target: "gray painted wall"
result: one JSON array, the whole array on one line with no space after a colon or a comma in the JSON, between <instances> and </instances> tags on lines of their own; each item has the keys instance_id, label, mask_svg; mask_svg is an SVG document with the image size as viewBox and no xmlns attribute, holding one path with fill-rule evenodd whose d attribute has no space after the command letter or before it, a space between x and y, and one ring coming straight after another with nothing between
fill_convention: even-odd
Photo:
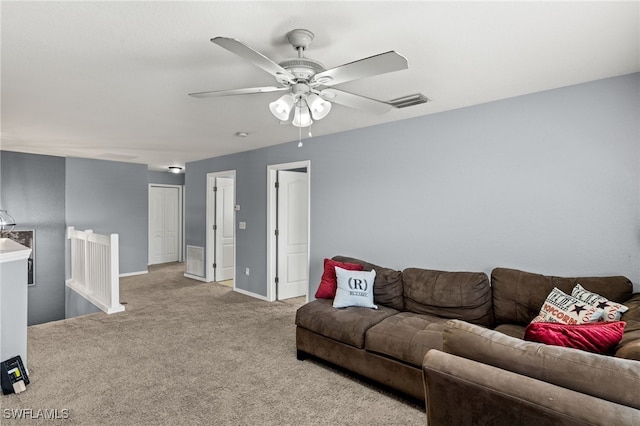
<instances>
[{"instance_id":1,"label":"gray painted wall","mask_svg":"<svg viewBox=\"0 0 640 426\"><path fill-rule=\"evenodd\" d=\"M205 247L206 233L206 175L211 172L218 171L236 170L236 204L240 204L240 210L236 214L236 220L246 222L248 227L244 230L236 230L236 248L238 258L236 264L236 287L258 294L266 295L266 189L266 166L268 159L268 150L262 149L234 155L188 163L185 181L185 240L187 245ZM250 267L251 275L247 276L243 273L246 267ZM258 249L257 244L263 244L262 251Z\"/></svg>"},{"instance_id":2,"label":"gray painted wall","mask_svg":"<svg viewBox=\"0 0 640 426\"><path fill-rule=\"evenodd\" d=\"M148 241L148 178L146 165L78 158L66 158L66 200L67 224L80 230L91 229L96 233L104 234L119 233L119 252L120 274L147 272L148 255L147 251Z\"/></svg>"},{"instance_id":3,"label":"gray painted wall","mask_svg":"<svg viewBox=\"0 0 640 426\"><path fill-rule=\"evenodd\" d=\"M1 158L0 171L2 187L0 194L0 205L14 217L18 225L16 229L35 229L35 285L28 288L28 324L31 325L65 318L65 159L60 157L27 154L3 151Z\"/></svg>"},{"instance_id":4,"label":"gray painted wall","mask_svg":"<svg viewBox=\"0 0 640 426\"><path fill-rule=\"evenodd\" d=\"M143 272L147 270L148 218L148 178L146 165L74 158L67 158L2 151L0 157L0 205L9 211L19 224L18 229L35 229L35 249L36 285L28 288L29 302L28 321L31 325L97 311L97 309L71 291L67 291L64 280L68 278L66 226L74 226L78 229L92 229L98 233L118 233L120 242L120 273Z\"/></svg>"},{"instance_id":5,"label":"gray painted wall","mask_svg":"<svg viewBox=\"0 0 640 426\"><path fill-rule=\"evenodd\" d=\"M237 287L266 297L266 166L273 164L311 159L311 188L310 297L315 293L322 271L322 259L337 254L350 255L399 270L409 266L448 270L490 271L499 266L564 276L622 274L632 279L636 291L640 291L640 74L632 74L377 126L306 140L300 149L295 142L186 164L186 244L205 247L206 173L236 169L237 203L242 206L236 220L247 222L247 230L237 230ZM251 267L251 277L243 274L245 267Z\"/></svg>"},{"instance_id":6,"label":"gray painted wall","mask_svg":"<svg viewBox=\"0 0 640 426\"><path fill-rule=\"evenodd\" d=\"M65 318L70 318L93 313L101 312L101 309L96 306L72 289L65 286Z\"/></svg>"},{"instance_id":7,"label":"gray painted wall","mask_svg":"<svg viewBox=\"0 0 640 426\"><path fill-rule=\"evenodd\" d=\"M148 183L162 184L171 185L184 185L185 181L185 177L184 173L177 174L168 172L148 171L147 173L148 179Z\"/></svg>"}]
</instances>

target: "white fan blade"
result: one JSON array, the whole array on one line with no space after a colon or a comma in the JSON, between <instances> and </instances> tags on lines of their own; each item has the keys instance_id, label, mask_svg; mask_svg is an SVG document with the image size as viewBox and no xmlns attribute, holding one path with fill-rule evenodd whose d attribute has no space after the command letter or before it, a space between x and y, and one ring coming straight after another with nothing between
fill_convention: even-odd
<instances>
[{"instance_id":1,"label":"white fan blade","mask_svg":"<svg viewBox=\"0 0 640 426\"><path fill-rule=\"evenodd\" d=\"M216 44L241 57L251 62L277 78L279 80L283 80L294 83L295 79L294 75L267 57L236 39L223 37L216 37L210 40Z\"/></svg>"},{"instance_id":2,"label":"white fan blade","mask_svg":"<svg viewBox=\"0 0 640 426\"><path fill-rule=\"evenodd\" d=\"M238 95L274 92L278 91L282 91L291 90L287 87L256 87L252 88L232 89L226 90L214 91L202 92L190 93L187 95L198 98L214 97Z\"/></svg>"},{"instance_id":3,"label":"white fan blade","mask_svg":"<svg viewBox=\"0 0 640 426\"><path fill-rule=\"evenodd\" d=\"M381 101L359 95L354 94L333 88L327 88L320 92L321 97L330 102L342 105L351 108L379 114L387 112L392 109L392 105Z\"/></svg>"},{"instance_id":4,"label":"white fan blade","mask_svg":"<svg viewBox=\"0 0 640 426\"><path fill-rule=\"evenodd\" d=\"M325 86L331 86L350 81L363 78L401 70L408 68L408 63L406 58L394 51L383 53L326 70L314 75L313 80Z\"/></svg>"}]
</instances>

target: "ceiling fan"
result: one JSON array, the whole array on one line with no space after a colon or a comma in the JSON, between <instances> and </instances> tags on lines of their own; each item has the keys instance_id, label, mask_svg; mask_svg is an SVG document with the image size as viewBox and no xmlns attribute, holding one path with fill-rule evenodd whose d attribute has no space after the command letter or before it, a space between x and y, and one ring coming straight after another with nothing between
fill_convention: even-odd
<instances>
[{"instance_id":1,"label":"ceiling fan","mask_svg":"<svg viewBox=\"0 0 640 426\"><path fill-rule=\"evenodd\" d=\"M332 103L375 113L384 113L395 106L390 103L381 101L337 89L334 86L345 82L400 70L407 69L408 65L406 58L394 51L390 51L332 68L326 70L322 63L313 59L304 57L304 53L312 42L314 35L311 31L304 29L294 29L287 34L287 39L298 53L296 58L286 59L278 64L237 39L224 37L214 37L212 42L249 61L275 77L279 86L256 87L204 92L189 93L189 96L200 98L273 92L288 92L268 105L272 114L282 122L287 122L293 109L294 113L293 125L299 127L308 127L316 120L322 119L330 112Z\"/></svg>"}]
</instances>

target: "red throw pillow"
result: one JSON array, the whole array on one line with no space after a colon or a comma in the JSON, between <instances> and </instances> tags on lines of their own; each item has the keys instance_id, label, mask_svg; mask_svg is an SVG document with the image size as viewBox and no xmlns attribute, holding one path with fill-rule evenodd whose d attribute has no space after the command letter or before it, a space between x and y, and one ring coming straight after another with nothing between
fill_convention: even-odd
<instances>
[{"instance_id":1,"label":"red throw pillow","mask_svg":"<svg viewBox=\"0 0 640 426\"><path fill-rule=\"evenodd\" d=\"M363 266L358 264L341 262L326 258L324 260L324 272L322 276L320 284L315 295L315 298L331 299L335 298L337 286L337 281L335 268L336 266L348 270L354 270L359 271L363 270Z\"/></svg>"},{"instance_id":2,"label":"red throw pillow","mask_svg":"<svg viewBox=\"0 0 640 426\"><path fill-rule=\"evenodd\" d=\"M616 346L622 338L626 322L620 321L615 322L582 324L576 325L569 325L560 323L546 322L533 322L528 325L525 331L524 339L530 341L559 346L570 347L596 353L607 354L612 353Z\"/></svg>"}]
</instances>

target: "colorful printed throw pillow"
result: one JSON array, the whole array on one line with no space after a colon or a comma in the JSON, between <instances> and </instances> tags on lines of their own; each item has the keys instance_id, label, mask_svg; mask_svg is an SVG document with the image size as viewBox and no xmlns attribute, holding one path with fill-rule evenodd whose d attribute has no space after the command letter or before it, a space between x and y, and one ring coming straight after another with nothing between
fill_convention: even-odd
<instances>
[{"instance_id":1,"label":"colorful printed throw pillow","mask_svg":"<svg viewBox=\"0 0 640 426\"><path fill-rule=\"evenodd\" d=\"M333 308L342 308L354 306L357 307L364 307L376 309L379 308L373 302L373 288L376 274L375 270L369 271L358 271L348 270L337 267L335 268L337 279L337 289L333 304Z\"/></svg>"},{"instance_id":2,"label":"colorful printed throw pillow","mask_svg":"<svg viewBox=\"0 0 640 426\"><path fill-rule=\"evenodd\" d=\"M333 299L335 297L337 285L335 267L337 266L344 269L361 271L364 267L360 264L340 262L326 258L324 260L324 270L320 284L315 294L315 298Z\"/></svg>"},{"instance_id":3,"label":"colorful printed throw pillow","mask_svg":"<svg viewBox=\"0 0 640 426\"><path fill-rule=\"evenodd\" d=\"M591 292L583 288L580 284L577 284L572 291L572 296L592 306L602 309L604 312L600 320L606 322L619 321L623 313L627 311L628 307L619 303L609 301L608 299L596 293Z\"/></svg>"},{"instance_id":4,"label":"colorful printed throw pillow","mask_svg":"<svg viewBox=\"0 0 640 426\"><path fill-rule=\"evenodd\" d=\"M590 305L572 296L566 294L556 287L555 287L547 297L537 317L532 320L532 322L556 322L573 325L597 322L604 312L602 309Z\"/></svg>"},{"instance_id":5,"label":"colorful printed throw pillow","mask_svg":"<svg viewBox=\"0 0 640 426\"><path fill-rule=\"evenodd\" d=\"M553 345L573 348L601 354L611 354L622 338L625 326L625 322L619 321L615 322L600 322L588 324L570 325L558 323L546 323L540 322L534 323L530 323L525 330L524 339L530 341Z\"/></svg>"}]
</instances>

